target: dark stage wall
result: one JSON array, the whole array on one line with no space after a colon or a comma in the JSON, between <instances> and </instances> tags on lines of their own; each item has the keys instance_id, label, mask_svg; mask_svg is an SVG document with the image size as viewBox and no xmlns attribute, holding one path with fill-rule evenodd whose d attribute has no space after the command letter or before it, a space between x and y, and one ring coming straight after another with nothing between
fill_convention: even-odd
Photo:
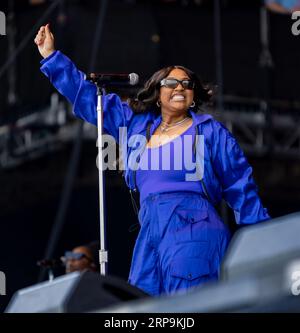
<instances>
[{"instance_id":1,"label":"dark stage wall","mask_svg":"<svg viewBox=\"0 0 300 333\"><path fill-rule=\"evenodd\" d=\"M101 43L98 50L97 61L94 71L107 72L138 72L143 81L162 66L173 64L181 64L194 70L206 81L215 83L216 77L214 38L214 23L212 5L182 7L177 5L162 6L150 1L133 5L119 1L109 1ZM261 52L260 39L259 2L253 2L252 6L239 7L231 5L223 6L221 16L224 80L224 93L257 98L263 94L262 73L259 63ZM63 20L59 11L55 11L45 23L49 22L56 37L56 47L64 52L84 71L88 71L97 19L97 5L73 0L65 5ZM275 63L270 82L271 97L276 99L299 100L298 84L300 47L299 36L292 35L291 28L293 22L289 15L269 13L270 23L270 49ZM1 96L0 101L0 123L5 122L25 112L29 112L35 106L48 103L52 90L46 78L42 76L39 70L40 57L34 43L30 42L16 60L18 104L9 109L5 102L7 94L7 73L0 81ZM50 4L40 6L16 8L15 19L17 33L16 41L17 46ZM8 38L1 38L0 65L6 58Z\"/></svg>"}]
</instances>

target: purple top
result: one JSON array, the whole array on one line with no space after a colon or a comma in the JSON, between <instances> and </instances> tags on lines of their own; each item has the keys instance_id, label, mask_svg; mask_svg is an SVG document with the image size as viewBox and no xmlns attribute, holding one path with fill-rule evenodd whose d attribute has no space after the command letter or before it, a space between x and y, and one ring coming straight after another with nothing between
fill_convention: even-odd
<instances>
[{"instance_id":1,"label":"purple top","mask_svg":"<svg viewBox=\"0 0 300 333\"><path fill-rule=\"evenodd\" d=\"M196 171L195 157L193 153L193 142L195 135L195 127L192 125L183 133L171 141L155 148L145 148L145 149L141 156L139 167L136 172L136 180L140 195L140 203L151 193L156 193L178 191L190 191L198 193L202 193L201 181L197 180L197 181L186 180L186 174L194 174Z\"/></svg>"}]
</instances>

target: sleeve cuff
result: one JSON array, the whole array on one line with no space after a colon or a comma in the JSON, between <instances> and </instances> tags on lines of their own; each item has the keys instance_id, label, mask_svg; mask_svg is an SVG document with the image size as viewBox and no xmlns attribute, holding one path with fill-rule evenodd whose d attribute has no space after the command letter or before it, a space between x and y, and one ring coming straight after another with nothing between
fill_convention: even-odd
<instances>
[{"instance_id":1,"label":"sleeve cuff","mask_svg":"<svg viewBox=\"0 0 300 333\"><path fill-rule=\"evenodd\" d=\"M57 51L52 52L48 57L41 60L40 63L42 65L44 64L55 56L59 51L55 50Z\"/></svg>"}]
</instances>

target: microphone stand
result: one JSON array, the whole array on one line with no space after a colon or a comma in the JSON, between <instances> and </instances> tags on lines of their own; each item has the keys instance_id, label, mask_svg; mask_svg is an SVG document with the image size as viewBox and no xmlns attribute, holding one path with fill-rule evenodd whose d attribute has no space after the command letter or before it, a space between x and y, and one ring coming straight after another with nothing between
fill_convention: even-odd
<instances>
[{"instance_id":1,"label":"microphone stand","mask_svg":"<svg viewBox=\"0 0 300 333\"><path fill-rule=\"evenodd\" d=\"M97 76L95 73L91 73L85 78L96 85L97 95L97 132L98 136L97 140L98 154L97 162L99 183L99 206L100 228L100 246L99 255L100 271L101 275L106 275L107 271L108 253L105 248L106 244L106 226L105 203L105 181L104 172L103 145L103 105L102 101L103 93L105 90L105 86L112 83L102 77ZM130 84L135 85L138 80L138 76L134 72L129 75ZM116 81L114 85L117 85ZM131 74L135 74L131 76Z\"/></svg>"},{"instance_id":2,"label":"microphone stand","mask_svg":"<svg viewBox=\"0 0 300 333\"><path fill-rule=\"evenodd\" d=\"M106 231L106 224L104 207L105 199L105 182L103 166L103 149L102 151L103 143L103 109L102 100L104 88L96 79L94 82L97 88L97 121L98 137L97 141L98 153L98 167L99 189L99 206L100 228L100 246L99 255L100 271L101 275L106 275L107 271L108 254L105 248L106 244L106 237L105 239Z\"/></svg>"}]
</instances>

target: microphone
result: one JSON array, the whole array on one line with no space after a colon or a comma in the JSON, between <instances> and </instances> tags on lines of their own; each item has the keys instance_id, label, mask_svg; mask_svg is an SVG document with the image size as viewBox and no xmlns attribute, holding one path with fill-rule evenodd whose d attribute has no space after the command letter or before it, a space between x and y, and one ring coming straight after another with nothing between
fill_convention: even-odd
<instances>
[{"instance_id":1,"label":"microphone","mask_svg":"<svg viewBox=\"0 0 300 333\"><path fill-rule=\"evenodd\" d=\"M95 83L101 84L109 86L118 86L131 85L135 85L139 82L139 78L138 74L134 73L126 74L113 74L95 73L91 73L86 76L86 79Z\"/></svg>"}]
</instances>

